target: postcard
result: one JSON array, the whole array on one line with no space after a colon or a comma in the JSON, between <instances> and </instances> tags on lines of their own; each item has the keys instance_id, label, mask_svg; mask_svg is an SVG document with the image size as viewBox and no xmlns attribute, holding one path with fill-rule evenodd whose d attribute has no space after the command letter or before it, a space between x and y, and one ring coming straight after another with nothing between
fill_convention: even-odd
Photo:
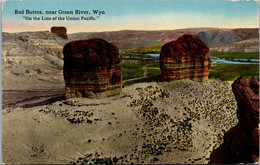
<instances>
[{"instance_id":1,"label":"postcard","mask_svg":"<svg viewBox=\"0 0 260 165\"><path fill-rule=\"evenodd\" d=\"M2 163L9 164L208 164L259 163L259 4L257 0L2 0Z\"/></svg>"}]
</instances>

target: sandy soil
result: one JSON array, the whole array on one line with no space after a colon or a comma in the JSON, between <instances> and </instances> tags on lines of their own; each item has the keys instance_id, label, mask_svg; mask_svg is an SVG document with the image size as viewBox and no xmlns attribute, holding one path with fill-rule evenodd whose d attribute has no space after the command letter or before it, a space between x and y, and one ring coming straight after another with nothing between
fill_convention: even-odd
<instances>
[{"instance_id":1,"label":"sandy soil","mask_svg":"<svg viewBox=\"0 0 260 165\"><path fill-rule=\"evenodd\" d=\"M211 151L220 145L224 132L237 123L236 116L236 103L230 87L230 83L213 80L201 83L193 81L187 80L183 81L156 83L138 83L124 88L122 93L118 96L102 99L91 99L83 98L71 99L67 101L58 101L47 105L28 108L11 108L9 112L4 112L2 116L2 158L4 163L62 164L71 163L83 164L96 163L186 163L208 163Z\"/></svg>"}]
</instances>

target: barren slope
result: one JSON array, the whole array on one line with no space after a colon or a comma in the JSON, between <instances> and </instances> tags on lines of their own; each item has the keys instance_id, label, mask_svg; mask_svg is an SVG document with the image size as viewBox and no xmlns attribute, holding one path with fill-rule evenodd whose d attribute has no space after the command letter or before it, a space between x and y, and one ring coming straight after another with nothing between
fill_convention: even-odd
<instances>
[{"instance_id":1,"label":"barren slope","mask_svg":"<svg viewBox=\"0 0 260 165\"><path fill-rule=\"evenodd\" d=\"M62 39L54 34L47 32L25 32L23 33L3 33L2 58L2 86L4 90L21 90L56 89L60 89L64 87L62 68L63 68L63 61L61 58L61 54L63 46L67 41Z\"/></svg>"},{"instance_id":2,"label":"barren slope","mask_svg":"<svg viewBox=\"0 0 260 165\"><path fill-rule=\"evenodd\" d=\"M236 103L229 83L212 80L203 83L187 80L165 83L140 83L124 88L122 93L118 96L102 99L89 99L83 98L77 99L73 99L63 102L59 101L49 105L23 109L19 108L12 109L11 113L4 113L2 120L2 154L3 163L56 164L67 164L71 162L84 163L127 163L125 164L135 163L139 164L143 163L147 164L152 163L160 164L193 163L208 163L211 151L220 145L223 135L226 131L237 123L236 114Z\"/></svg>"}]
</instances>

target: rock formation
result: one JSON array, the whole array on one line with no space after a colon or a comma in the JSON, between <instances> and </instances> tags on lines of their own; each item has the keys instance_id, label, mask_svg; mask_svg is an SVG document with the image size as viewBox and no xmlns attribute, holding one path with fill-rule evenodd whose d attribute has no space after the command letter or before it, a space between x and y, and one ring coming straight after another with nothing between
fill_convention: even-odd
<instances>
[{"instance_id":1,"label":"rock formation","mask_svg":"<svg viewBox=\"0 0 260 165\"><path fill-rule=\"evenodd\" d=\"M205 43L196 36L188 35L184 35L180 37L175 41L172 41L162 46L160 54L160 60L161 76L163 81L167 81L183 79L196 79L203 80L208 78L210 62L210 58L209 49Z\"/></svg>"},{"instance_id":2,"label":"rock formation","mask_svg":"<svg viewBox=\"0 0 260 165\"><path fill-rule=\"evenodd\" d=\"M51 32L56 34L61 37L65 39L68 39L67 34L67 29L64 27L57 27L53 26L55 27L51 27Z\"/></svg>"},{"instance_id":3,"label":"rock formation","mask_svg":"<svg viewBox=\"0 0 260 165\"><path fill-rule=\"evenodd\" d=\"M64 76L66 87L66 98L78 97L82 97L99 98L119 94L122 89L122 71L121 62L122 60L117 47L111 44L104 40L100 39L91 39L89 40L82 40L70 42L65 45L63 49L64 59Z\"/></svg>"},{"instance_id":4,"label":"rock formation","mask_svg":"<svg viewBox=\"0 0 260 165\"><path fill-rule=\"evenodd\" d=\"M259 81L257 77L252 77L249 82L245 79L243 77L239 77L232 85L232 89L236 99L238 103L237 116L239 121L237 125L229 130L229 131L225 133L224 138L224 143L220 145L217 149L213 151L210 157L210 164L224 164L229 163L227 164L244 163L253 163L259 161Z\"/></svg>"}]
</instances>

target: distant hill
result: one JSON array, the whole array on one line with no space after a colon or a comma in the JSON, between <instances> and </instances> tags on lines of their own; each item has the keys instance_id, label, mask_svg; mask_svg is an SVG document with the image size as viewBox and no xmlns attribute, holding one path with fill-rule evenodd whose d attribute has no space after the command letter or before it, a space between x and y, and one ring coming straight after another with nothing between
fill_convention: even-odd
<instances>
[{"instance_id":1,"label":"distant hill","mask_svg":"<svg viewBox=\"0 0 260 165\"><path fill-rule=\"evenodd\" d=\"M229 31L221 30L213 30L211 31L203 31L198 33L197 36L202 39L205 43L209 45L218 44L222 43L223 44L235 42L240 41L243 39Z\"/></svg>"},{"instance_id":2,"label":"distant hill","mask_svg":"<svg viewBox=\"0 0 260 165\"><path fill-rule=\"evenodd\" d=\"M259 42L258 36L259 38L258 28L245 28L231 29L209 28L192 28L188 29L168 30L147 31L127 30L122 31L100 32L85 32L79 33L69 34L69 40L75 40L95 38L101 38L106 40L110 42L119 47L120 50L123 50L140 48L163 44L177 39L180 35L187 34L197 35L205 42L210 46L217 47L221 47L230 45L234 44L239 47L239 44L244 42L248 43L252 43L249 49L252 51L258 52L259 50L258 45L255 41ZM232 51L240 50L242 50L238 48L233 48Z\"/></svg>"},{"instance_id":3,"label":"distant hill","mask_svg":"<svg viewBox=\"0 0 260 165\"><path fill-rule=\"evenodd\" d=\"M241 29L223 30L214 30L202 31L197 34L198 38L199 37L205 42L209 45L220 44L229 44L235 42L244 41L242 40L258 39L259 36L257 27L254 29Z\"/></svg>"},{"instance_id":4,"label":"distant hill","mask_svg":"<svg viewBox=\"0 0 260 165\"><path fill-rule=\"evenodd\" d=\"M190 29L168 30L147 31L131 30L116 31L106 32L85 32L70 34L68 36L70 41L71 40L89 39L92 38L101 38L106 40L110 42L118 47L122 50L129 49L145 47L150 46L163 44L171 41L176 39L180 36L184 34L189 34L196 35L198 32L212 29L214 28L192 28Z\"/></svg>"}]
</instances>

